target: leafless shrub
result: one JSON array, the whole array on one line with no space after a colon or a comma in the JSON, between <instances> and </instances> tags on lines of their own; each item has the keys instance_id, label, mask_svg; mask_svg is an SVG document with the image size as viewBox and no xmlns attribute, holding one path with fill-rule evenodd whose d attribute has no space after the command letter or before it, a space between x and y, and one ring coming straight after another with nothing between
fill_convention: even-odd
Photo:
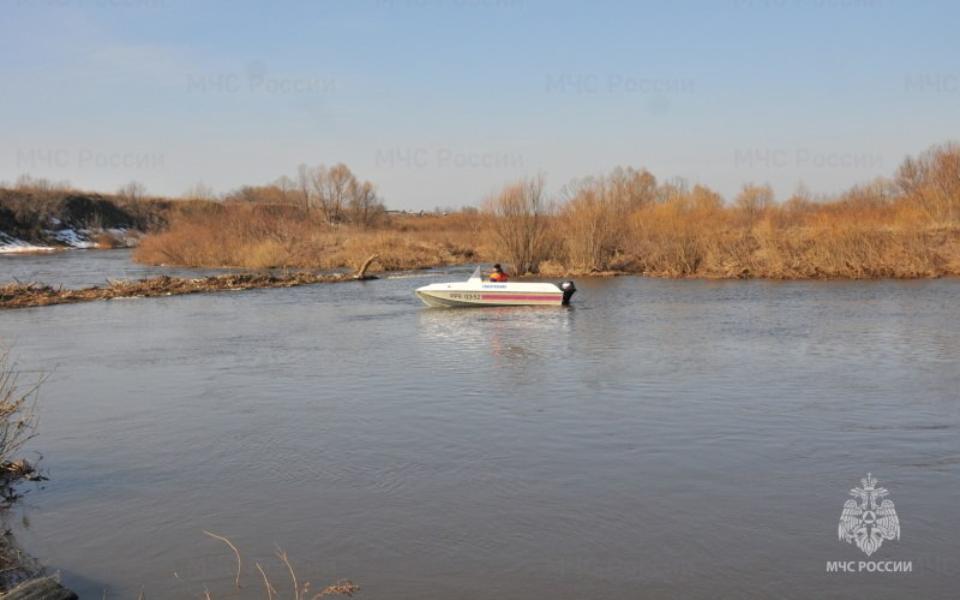
<instances>
[{"instance_id":1,"label":"leafless shrub","mask_svg":"<svg viewBox=\"0 0 960 600\"><path fill-rule=\"evenodd\" d=\"M0 348L0 497L5 505L9 505L19 497L14 487L21 480L42 480L34 465L19 455L28 441L34 437L38 420L36 409L36 402L42 377L32 384L24 385L20 383L20 374L13 363L8 350Z\"/></svg>"},{"instance_id":2,"label":"leafless shrub","mask_svg":"<svg viewBox=\"0 0 960 600\"><path fill-rule=\"evenodd\" d=\"M146 189L144 185L136 181L132 181L118 189L117 196L121 199L130 202L137 202L143 200L146 196Z\"/></svg>"},{"instance_id":3,"label":"leafless shrub","mask_svg":"<svg viewBox=\"0 0 960 600\"><path fill-rule=\"evenodd\" d=\"M562 261L574 272L601 272L609 270L617 256L622 253L628 232L627 218L630 213L651 205L656 199L656 180L648 172L617 168L608 176L594 177L575 181L565 187L563 194L565 201L560 209L558 226L562 234L560 241L563 249Z\"/></svg>"},{"instance_id":4,"label":"leafless shrub","mask_svg":"<svg viewBox=\"0 0 960 600\"><path fill-rule=\"evenodd\" d=\"M202 182L197 182L188 188L180 198L184 200L197 201L213 201L217 199L216 191L208 185Z\"/></svg>"},{"instance_id":5,"label":"leafless shrub","mask_svg":"<svg viewBox=\"0 0 960 600\"><path fill-rule=\"evenodd\" d=\"M44 178L33 177L29 175L25 174L18 177L14 186L15 190L23 192L31 192L40 195L56 194L71 191L71 184L67 181L55 181Z\"/></svg>"},{"instance_id":6,"label":"leafless shrub","mask_svg":"<svg viewBox=\"0 0 960 600\"><path fill-rule=\"evenodd\" d=\"M544 179L542 175L515 183L504 188L498 196L488 201L488 209L494 216L493 226L499 249L512 265L517 274L537 273L541 262L548 258L551 250L551 241L548 230L551 213L544 191Z\"/></svg>"},{"instance_id":7,"label":"leafless shrub","mask_svg":"<svg viewBox=\"0 0 960 600\"><path fill-rule=\"evenodd\" d=\"M307 211L318 210L327 224L350 223L365 228L373 225L383 217L385 210L373 184L368 181L360 181L347 165L340 163L330 167L320 165L313 167L303 164L298 167L296 181L282 177L280 187L299 199L300 205Z\"/></svg>"},{"instance_id":8,"label":"leafless shrub","mask_svg":"<svg viewBox=\"0 0 960 600\"><path fill-rule=\"evenodd\" d=\"M734 200L735 207L740 211L742 220L746 226L751 227L755 225L759 220L774 204L774 194L772 188L768 185L761 186L753 184L746 184Z\"/></svg>"},{"instance_id":9,"label":"leafless shrub","mask_svg":"<svg viewBox=\"0 0 960 600\"><path fill-rule=\"evenodd\" d=\"M946 144L932 148L918 158L907 158L897 172L896 183L903 194L921 206L931 220L939 223L960 221L960 144Z\"/></svg>"},{"instance_id":10,"label":"leafless shrub","mask_svg":"<svg viewBox=\"0 0 960 600\"><path fill-rule=\"evenodd\" d=\"M37 423L35 405L41 381L25 386L20 383L20 374L12 363L8 350L0 350L0 465L11 465L15 462L13 457L21 451L25 443L34 436Z\"/></svg>"}]
</instances>

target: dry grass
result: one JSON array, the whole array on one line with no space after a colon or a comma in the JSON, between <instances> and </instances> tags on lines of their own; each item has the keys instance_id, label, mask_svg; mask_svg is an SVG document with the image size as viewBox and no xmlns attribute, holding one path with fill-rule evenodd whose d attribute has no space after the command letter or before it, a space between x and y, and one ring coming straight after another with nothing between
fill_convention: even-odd
<instances>
[{"instance_id":1,"label":"dry grass","mask_svg":"<svg viewBox=\"0 0 960 600\"><path fill-rule=\"evenodd\" d=\"M331 269L358 267L371 253L380 255L380 267L388 270L421 268L469 262L498 261L511 264L513 272L554 274L634 273L670 277L809 279L813 278L917 278L960 274L960 146L938 146L916 159L907 159L893 178L856 187L836 198L815 200L802 192L779 204L768 186L748 184L729 204L709 188L668 182L660 183L647 171L619 168L607 175L573 182L555 204L544 197L543 179L526 180L505 187L481 212L469 210L448 215L390 217L374 228L331 223L322 213L290 205L210 203L178 208L167 231L146 237L135 256L145 263L198 266L283 267Z\"/></svg>"},{"instance_id":2,"label":"dry grass","mask_svg":"<svg viewBox=\"0 0 960 600\"><path fill-rule=\"evenodd\" d=\"M28 441L34 436L37 425L36 400L43 377L39 376L33 383L22 384L21 375L7 350L0 348L0 508L6 509L18 499L17 484L23 480L42 480L35 467L19 455ZM0 594L23 582L42 576L43 570L40 564L20 548L10 531L2 531L0 535Z\"/></svg>"},{"instance_id":3,"label":"dry grass","mask_svg":"<svg viewBox=\"0 0 960 600\"><path fill-rule=\"evenodd\" d=\"M37 424L37 415L35 409L36 400L42 377L32 384L24 386L20 381L20 375L13 364L8 351L0 349L0 477L5 485L30 476L34 473L33 467L23 459L16 456L27 442L34 436Z\"/></svg>"},{"instance_id":4,"label":"dry grass","mask_svg":"<svg viewBox=\"0 0 960 600\"><path fill-rule=\"evenodd\" d=\"M938 222L917 218L910 199L901 199L883 207L850 207L845 201L807 206L773 205L746 216L740 208L703 205L681 198L641 209L631 216L631 229L620 255L623 270L661 276L685 276L731 278L758 277L778 279L839 278L917 278L960 274L960 226L954 222Z\"/></svg>"},{"instance_id":5,"label":"dry grass","mask_svg":"<svg viewBox=\"0 0 960 600\"><path fill-rule=\"evenodd\" d=\"M183 211L173 216L170 228L164 232L146 237L135 252L135 259L143 263L197 266L229 266L256 269L272 268L357 269L370 254L379 254L378 267L385 270L400 270L469 262L481 259L482 231L478 224L483 218L477 214L474 218L462 215L453 218L405 216L392 218L388 226L376 228L347 225L332 225L319 213L288 205L255 205L232 203L210 205L200 210Z\"/></svg>"}]
</instances>

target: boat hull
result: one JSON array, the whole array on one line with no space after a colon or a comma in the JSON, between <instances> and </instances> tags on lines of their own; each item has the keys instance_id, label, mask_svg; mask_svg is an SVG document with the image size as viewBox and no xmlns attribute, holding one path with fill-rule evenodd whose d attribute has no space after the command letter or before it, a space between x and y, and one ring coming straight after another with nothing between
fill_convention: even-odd
<instances>
[{"instance_id":1,"label":"boat hull","mask_svg":"<svg viewBox=\"0 0 960 600\"><path fill-rule=\"evenodd\" d=\"M577 287L570 281L557 284L542 282L510 282L486 280L482 274L482 267L478 266L471 277L466 282L438 283L424 286L416 290L416 295L427 305L433 307L484 307L507 306L559 306L568 304Z\"/></svg>"},{"instance_id":2,"label":"boat hull","mask_svg":"<svg viewBox=\"0 0 960 600\"><path fill-rule=\"evenodd\" d=\"M416 291L417 296L428 306L445 308L456 307L515 306L561 306L564 302L564 294L559 289L555 292L513 291L487 290L468 290L442 289L430 290L422 288Z\"/></svg>"}]
</instances>

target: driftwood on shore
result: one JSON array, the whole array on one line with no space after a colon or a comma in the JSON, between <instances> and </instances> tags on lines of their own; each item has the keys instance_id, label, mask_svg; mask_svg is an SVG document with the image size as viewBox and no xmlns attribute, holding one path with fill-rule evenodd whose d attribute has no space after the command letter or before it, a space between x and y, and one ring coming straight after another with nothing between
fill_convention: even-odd
<instances>
[{"instance_id":1,"label":"driftwood on shore","mask_svg":"<svg viewBox=\"0 0 960 600\"><path fill-rule=\"evenodd\" d=\"M47 575L46 571L37 559L22 549L11 530L0 533L0 600L75 600L78 596L59 582L59 578Z\"/></svg>"},{"instance_id":2,"label":"driftwood on shore","mask_svg":"<svg viewBox=\"0 0 960 600\"><path fill-rule=\"evenodd\" d=\"M379 258L379 255L375 254L368 257L354 276L354 279L359 280L366 280L377 279L376 276L367 275L367 271L373 262Z\"/></svg>"},{"instance_id":3,"label":"driftwood on shore","mask_svg":"<svg viewBox=\"0 0 960 600\"><path fill-rule=\"evenodd\" d=\"M4 594L0 594L0 600L78 600L77 594L62 586L58 580L54 577L47 576L27 581L21 584Z\"/></svg>"},{"instance_id":4,"label":"driftwood on shore","mask_svg":"<svg viewBox=\"0 0 960 600\"><path fill-rule=\"evenodd\" d=\"M235 274L195 278L187 278L163 276L131 281L127 280L109 281L107 285L76 289L55 288L49 285L32 283L11 283L0 286L0 309L10 309L123 298L153 297L262 288L282 288L321 283L332 283L352 280L351 276L339 274L318 274L298 272L287 274Z\"/></svg>"}]
</instances>

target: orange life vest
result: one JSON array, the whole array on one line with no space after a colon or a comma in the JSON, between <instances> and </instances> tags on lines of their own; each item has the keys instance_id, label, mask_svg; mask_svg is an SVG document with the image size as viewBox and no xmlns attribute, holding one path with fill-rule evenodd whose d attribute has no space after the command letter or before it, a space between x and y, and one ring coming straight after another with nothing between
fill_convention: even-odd
<instances>
[{"instance_id":1,"label":"orange life vest","mask_svg":"<svg viewBox=\"0 0 960 600\"><path fill-rule=\"evenodd\" d=\"M495 282L505 282L509 279L506 273L500 272L495 272L490 275L490 281Z\"/></svg>"}]
</instances>

